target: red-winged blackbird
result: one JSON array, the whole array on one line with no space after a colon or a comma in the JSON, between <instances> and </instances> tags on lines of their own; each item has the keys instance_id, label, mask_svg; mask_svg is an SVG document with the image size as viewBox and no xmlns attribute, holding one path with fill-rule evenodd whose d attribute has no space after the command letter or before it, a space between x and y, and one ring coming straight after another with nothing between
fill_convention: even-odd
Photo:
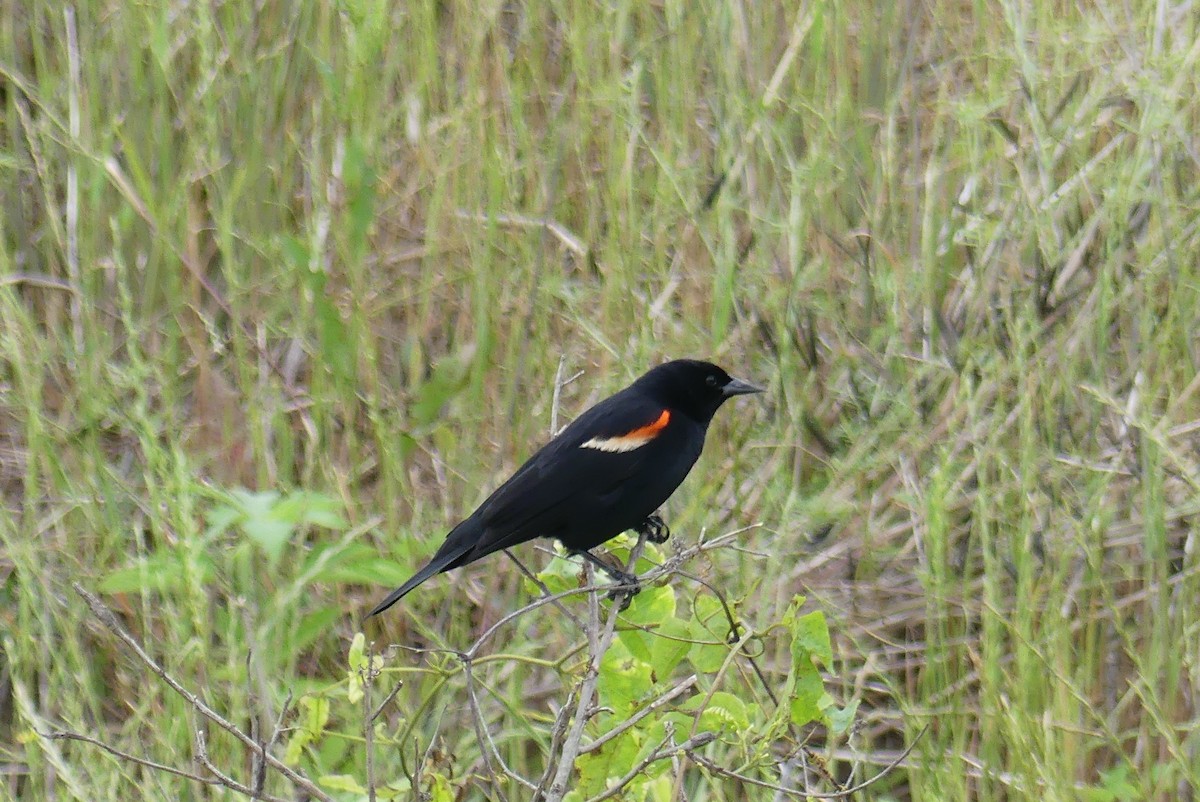
<instances>
[{"instance_id":1,"label":"red-winged blackbird","mask_svg":"<svg viewBox=\"0 0 1200 802\"><path fill-rule=\"evenodd\" d=\"M381 613L430 577L540 536L559 539L567 550L586 558L623 583L633 579L599 561L589 550L627 530L636 530L661 543L670 534L655 510L675 491L700 456L709 423L720 406L732 396L762 392L762 388L733 378L717 365L695 360L677 360L655 367L628 387L587 410L530 458L470 516L455 527L430 562L371 611L368 617Z\"/></svg>"}]
</instances>

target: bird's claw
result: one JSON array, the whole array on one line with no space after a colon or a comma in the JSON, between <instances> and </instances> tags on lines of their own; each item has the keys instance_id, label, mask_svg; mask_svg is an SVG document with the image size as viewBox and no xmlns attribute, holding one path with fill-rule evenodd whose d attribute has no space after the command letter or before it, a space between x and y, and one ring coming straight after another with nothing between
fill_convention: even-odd
<instances>
[{"instance_id":1,"label":"bird's claw","mask_svg":"<svg viewBox=\"0 0 1200 802\"><path fill-rule=\"evenodd\" d=\"M636 531L654 543L659 544L665 543L669 538L671 533L668 526L660 515L656 513L651 515L644 521L639 526Z\"/></svg>"},{"instance_id":2,"label":"bird's claw","mask_svg":"<svg viewBox=\"0 0 1200 802\"><path fill-rule=\"evenodd\" d=\"M583 558L597 568L601 570L616 583L612 590L606 595L609 600L615 602L618 597L622 597L620 610L624 611L629 605L633 596L640 592L640 582L637 576L610 565L586 550L578 550L574 553Z\"/></svg>"},{"instance_id":3,"label":"bird's claw","mask_svg":"<svg viewBox=\"0 0 1200 802\"><path fill-rule=\"evenodd\" d=\"M619 598L620 611L624 612L630 605L634 596L638 595L642 591L637 576L629 574L624 574L619 578L614 577L618 584L606 595L609 601L617 603Z\"/></svg>"}]
</instances>

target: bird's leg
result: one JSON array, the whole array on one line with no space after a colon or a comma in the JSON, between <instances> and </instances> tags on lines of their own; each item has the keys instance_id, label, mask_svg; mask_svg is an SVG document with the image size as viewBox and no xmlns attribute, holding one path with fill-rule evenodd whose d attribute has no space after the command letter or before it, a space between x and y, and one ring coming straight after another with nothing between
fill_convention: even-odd
<instances>
[{"instance_id":1,"label":"bird's leg","mask_svg":"<svg viewBox=\"0 0 1200 802\"><path fill-rule=\"evenodd\" d=\"M583 558L607 574L611 579L620 584L636 584L638 580L636 575L630 574L611 566L587 550L577 550L573 553Z\"/></svg>"},{"instance_id":2,"label":"bird's leg","mask_svg":"<svg viewBox=\"0 0 1200 802\"><path fill-rule=\"evenodd\" d=\"M634 530L639 534L646 536L650 541L656 544L660 544L664 543L669 539L671 532L661 515L656 513L651 515Z\"/></svg>"},{"instance_id":3,"label":"bird's leg","mask_svg":"<svg viewBox=\"0 0 1200 802\"><path fill-rule=\"evenodd\" d=\"M627 608L633 596L640 592L640 586L637 576L613 567L606 563L588 550L581 549L573 552L604 572L617 583L628 588L615 589L608 595L610 600L615 600L618 595L624 596L621 606L622 611Z\"/></svg>"}]
</instances>

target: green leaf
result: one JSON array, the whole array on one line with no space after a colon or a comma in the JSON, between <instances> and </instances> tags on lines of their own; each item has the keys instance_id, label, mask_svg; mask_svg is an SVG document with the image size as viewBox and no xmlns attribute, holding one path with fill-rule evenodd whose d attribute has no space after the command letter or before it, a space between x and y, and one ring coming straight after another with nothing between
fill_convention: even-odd
<instances>
[{"instance_id":1,"label":"green leaf","mask_svg":"<svg viewBox=\"0 0 1200 802\"><path fill-rule=\"evenodd\" d=\"M836 734L845 734L853 723L858 707L858 700L853 700L844 707L839 707L835 704L829 705L825 711L825 717L828 727Z\"/></svg>"},{"instance_id":2,"label":"green leaf","mask_svg":"<svg viewBox=\"0 0 1200 802\"><path fill-rule=\"evenodd\" d=\"M348 663L351 671L357 671L366 667L365 648L365 635L361 632L357 632L354 637L348 653Z\"/></svg>"},{"instance_id":3,"label":"green leaf","mask_svg":"<svg viewBox=\"0 0 1200 802\"><path fill-rule=\"evenodd\" d=\"M329 568L318 573L313 579L334 584L345 584L349 583L369 585L398 586L412 574L412 570L397 562L376 557L374 560L359 559Z\"/></svg>"},{"instance_id":4,"label":"green leaf","mask_svg":"<svg viewBox=\"0 0 1200 802\"><path fill-rule=\"evenodd\" d=\"M835 706L832 700L825 692L823 680L816 664L817 659L829 666L832 662L832 649L826 620L823 612L817 611L796 617L795 612L804 601L797 597L784 620L789 625L792 637L791 650L793 663L788 682L791 693L790 712L792 722L799 725L826 719L826 710Z\"/></svg>"},{"instance_id":5,"label":"green leaf","mask_svg":"<svg viewBox=\"0 0 1200 802\"><path fill-rule=\"evenodd\" d=\"M361 254L368 244L367 234L374 219L375 188L376 178L375 173L368 159L368 152L358 137L348 137L344 162L344 177L348 196L349 241L356 254Z\"/></svg>"},{"instance_id":6,"label":"green leaf","mask_svg":"<svg viewBox=\"0 0 1200 802\"><path fill-rule=\"evenodd\" d=\"M712 673L719 670L729 653L729 648L726 644L726 639L729 635L727 618L719 601L711 596L698 596L692 602L693 617L688 622L694 644L689 653L689 660L699 673Z\"/></svg>"},{"instance_id":7,"label":"green leaf","mask_svg":"<svg viewBox=\"0 0 1200 802\"><path fill-rule=\"evenodd\" d=\"M749 728L749 718L746 705L739 697L727 692L720 691L714 693L709 697L702 694L693 697L680 707L685 710L700 711L700 727L707 730L740 732Z\"/></svg>"},{"instance_id":8,"label":"green leaf","mask_svg":"<svg viewBox=\"0 0 1200 802\"><path fill-rule=\"evenodd\" d=\"M598 795L607 789L609 780L621 777L635 764L640 744L640 740L636 727L609 741L600 749L581 756L576 760L576 767L579 773L577 788L584 799ZM631 793L636 782L627 788L626 798L636 798L636 794Z\"/></svg>"},{"instance_id":9,"label":"green leaf","mask_svg":"<svg viewBox=\"0 0 1200 802\"><path fill-rule=\"evenodd\" d=\"M694 646L691 642L692 632L686 621L672 617L664 620L648 637L650 654L649 661L656 678L661 681L666 680Z\"/></svg>"},{"instance_id":10,"label":"green leaf","mask_svg":"<svg viewBox=\"0 0 1200 802\"><path fill-rule=\"evenodd\" d=\"M321 739L319 743L310 748L310 758L316 767L336 767L346 765L354 742L344 737L326 737Z\"/></svg>"},{"instance_id":11,"label":"green leaf","mask_svg":"<svg viewBox=\"0 0 1200 802\"><path fill-rule=\"evenodd\" d=\"M824 613L818 610L797 618L792 628L792 651L795 658L799 659L801 652L817 658L827 667L831 666L833 661L832 649L828 627Z\"/></svg>"},{"instance_id":12,"label":"green leaf","mask_svg":"<svg viewBox=\"0 0 1200 802\"><path fill-rule=\"evenodd\" d=\"M138 560L132 565L112 571L99 583L99 589L105 593L123 593L137 591L154 591L163 592L177 589L182 583L184 571L182 563L172 555L156 555L149 558Z\"/></svg>"},{"instance_id":13,"label":"green leaf","mask_svg":"<svg viewBox=\"0 0 1200 802\"><path fill-rule=\"evenodd\" d=\"M553 593L557 593L579 587L579 579L581 568L577 560L572 560L561 554L556 554L541 572L537 574L538 579ZM540 589L533 583L526 579L526 590L531 593L540 593Z\"/></svg>"},{"instance_id":14,"label":"green leaf","mask_svg":"<svg viewBox=\"0 0 1200 802\"><path fill-rule=\"evenodd\" d=\"M406 800L412 798L411 788L411 784L404 776L391 780L388 784L376 787L376 798L379 800L398 800L402 799Z\"/></svg>"},{"instance_id":15,"label":"green leaf","mask_svg":"<svg viewBox=\"0 0 1200 802\"><path fill-rule=\"evenodd\" d=\"M123 593L139 591L171 592L180 589L183 585L187 573L183 556L171 552L163 552L134 562L132 565L112 571L99 584L99 591L106 593ZM203 582L210 581L215 572L212 560L204 554L194 554L195 565L199 570L199 579Z\"/></svg>"},{"instance_id":16,"label":"green leaf","mask_svg":"<svg viewBox=\"0 0 1200 802\"><path fill-rule=\"evenodd\" d=\"M330 528L343 528L347 525L341 514L341 502L326 494L304 491L295 491L282 498L276 491L254 492L241 489L229 491L227 504L215 506L208 514L208 533L215 534L236 525L248 539L264 551L272 564L277 562L298 526L315 525Z\"/></svg>"},{"instance_id":17,"label":"green leaf","mask_svg":"<svg viewBox=\"0 0 1200 802\"><path fill-rule=\"evenodd\" d=\"M598 689L602 704L613 709L618 716L625 716L637 700L641 698L652 685L650 663L637 659L620 640L614 640L613 644L605 654L601 662Z\"/></svg>"},{"instance_id":18,"label":"green leaf","mask_svg":"<svg viewBox=\"0 0 1200 802\"><path fill-rule=\"evenodd\" d=\"M395 437L394 443L397 448L401 462L405 461L418 449L420 442L413 436L406 432L398 432Z\"/></svg>"},{"instance_id":19,"label":"green leaf","mask_svg":"<svg viewBox=\"0 0 1200 802\"><path fill-rule=\"evenodd\" d=\"M1085 787L1080 790L1080 798L1085 802L1117 802L1117 796L1107 789L1095 787Z\"/></svg>"},{"instance_id":20,"label":"green leaf","mask_svg":"<svg viewBox=\"0 0 1200 802\"><path fill-rule=\"evenodd\" d=\"M1122 764L1100 773L1102 787L1111 794L1114 799L1123 802L1130 802L1141 797L1138 786L1130 782L1128 765Z\"/></svg>"},{"instance_id":21,"label":"green leaf","mask_svg":"<svg viewBox=\"0 0 1200 802\"><path fill-rule=\"evenodd\" d=\"M230 491L230 498L239 510L243 518L252 518L269 517L280 498L280 493L273 491L263 491L257 492L238 488Z\"/></svg>"},{"instance_id":22,"label":"green leaf","mask_svg":"<svg viewBox=\"0 0 1200 802\"><path fill-rule=\"evenodd\" d=\"M669 760L657 761L648 768L652 774L658 766L659 775L648 780L644 787L646 796L645 797L646 802L671 802L674 798L674 776L666 772L671 765Z\"/></svg>"},{"instance_id":23,"label":"green leaf","mask_svg":"<svg viewBox=\"0 0 1200 802\"><path fill-rule=\"evenodd\" d=\"M282 521L262 517L260 518L247 518L242 525L242 530L248 537L266 553L273 566L277 562L294 529L293 525Z\"/></svg>"},{"instance_id":24,"label":"green leaf","mask_svg":"<svg viewBox=\"0 0 1200 802\"><path fill-rule=\"evenodd\" d=\"M357 350L349 333L349 328L344 320L340 311L330 298L322 291L313 295L313 311L317 326L319 346L317 353L323 365L341 386L350 386L356 382Z\"/></svg>"},{"instance_id":25,"label":"green leaf","mask_svg":"<svg viewBox=\"0 0 1200 802\"><path fill-rule=\"evenodd\" d=\"M791 700L790 709L792 722L798 725L803 725L823 719L824 711L821 702L825 694L824 685L820 673L811 660L806 660L795 665L795 684Z\"/></svg>"},{"instance_id":26,"label":"green leaf","mask_svg":"<svg viewBox=\"0 0 1200 802\"><path fill-rule=\"evenodd\" d=\"M707 640L714 640L724 643L728 635L728 622L721 604L715 597L701 595L695 598L692 606L693 614L692 619L696 625L697 636Z\"/></svg>"},{"instance_id":27,"label":"green leaf","mask_svg":"<svg viewBox=\"0 0 1200 802\"><path fill-rule=\"evenodd\" d=\"M276 504L268 512L271 516L296 525L302 524L319 526L331 529L345 529L348 524L342 516L342 505L340 500L327 494L309 491L294 491Z\"/></svg>"},{"instance_id":28,"label":"green leaf","mask_svg":"<svg viewBox=\"0 0 1200 802\"><path fill-rule=\"evenodd\" d=\"M649 664L652 659L648 635L640 630L624 630L617 633L617 638L630 653L636 659Z\"/></svg>"},{"instance_id":29,"label":"green leaf","mask_svg":"<svg viewBox=\"0 0 1200 802\"><path fill-rule=\"evenodd\" d=\"M358 782L352 775L344 774L329 774L318 777L317 782L319 785L330 790L346 792L357 794L367 794L367 789Z\"/></svg>"},{"instance_id":30,"label":"green leaf","mask_svg":"<svg viewBox=\"0 0 1200 802\"><path fill-rule=\"evenodd\" d=\"M364 686L372 673L381 669L383 665L383 658L379 655L367 656L365 648L365 636L360 632L355 635L348 653L348 686L347 693L348 699L352 704L356 704L362 700Z\"/></svg>"},{"instance_id":31,"label":"green leaf","mask_svg":"<svg viewBox=\"0 0 1200 802\"><path fill-rule=\"evenodd\" d=\"M430 784L427 790L430 802L454 802L456 795L452 786L448 778L441 774L435 773L430 775L425 775L430 779Z\"/></svg>"},{"instance_id":32,"label":"green leaf","mask_svg":"<svg viewBox=\"0 0 1200 802\"><path fill-rule=\"evenodd\" d=\"M296 728L293 732L287 743L283 760L288 766L294 766L298 764L303 754L303 750L312 742L313 738L312 734L306 729L302 728Z\"/></svg>"},{"instance_id":33,"label":"green leaf","mask_svg":"<svg viewBox=\"0 0 1200 802\"><path fill-rule=\"evenodd\" d=\"M694 641L689 651L688 658L697 672L705 674L717 672L723 664L728 654L729 648L708 628L693 620L687 624L691 632L690 638Z\"/></svg>"},{"instance_id":34,"label":"green leaf","mask_svg":"<svg viewBox=\"0 0 1200 802\"><path fill-rule=\"evenodd\" d=\"M324 696L314 696L306 696L301 699L301 705L305 710L305 726L316 736L322 735L330 717L330 700Z\"/></svg>"},{"instance_id":35,"label":"green leaf","mask_svg":"<svg viewBox=\"0 0 1200 802\"><path fill-rule=\"evenodd\" d=\"M234 526L243 516L242 510L233 505L219 505L212 508L206 516L207 524L205 536L211 539L224 533Z\"/></svg>"},{"instance_id":36,"label":"green leaf","mask_svg":"<svg viewBox=\"0 0 1200 802\"><path fill-rule=\"evenodd\" d=\"M343 547L319 545L312 549L305 560L305 573L311 572L312 582L325 582L333 584L399 585L412 574L412 567L393 560L381 558L376 550L362 543L356 543ZM338 550L332 554L328 554L333 547ZM314 570L317 565L321 567Z\"/></svg>"},{"instance_id":37,"label":"green leaf","mask_svg":"<svg viewBox=\"0 0 1200 802\"><path fill-rule=\"evenodd\" d=\"M290 765L298 764L306 747L318 740L323 733L329 718L330 708L328 699L323 696L305 695L300 698L299 705L303 712L298 726L294 729L286 747L284 761Z\"/></svg>"},{"instance_id":38,"label":"green leaf","mask_svg":"<svg viewBox=\"0 0 1200 802\"><path fill-rule=\"evenodd\" d=\"M443 407L466 386L475 350L473 346L462 349L454 355L443 358L433 368L429 377L413 394L412 402L409 406L409 414L419 428L429 428L439 420Z\"/></svg>"},{"instance_id":39,"label":"green leaf","mask_svg":"<svg viewBox=\"0 0 1200 802\"><path fill-rule=\"evenodd\" d=\"M605 549L622 567L627 564L633 547L638 541L638 537L630 532L624 532L605 543ZM651 570L661 565L666 558L660 546L649 541L645 543L643 553L635 568L635 573L640 574Z\"/></svg>"},{"instance_id":40,"label":"green leaf","mask_svg":"<svg viewBox=\"0 0 1200 802\"><path fill-rule=\"evenodd\" d=\"M635 624L644 625L653 625L675 616L676 604L674 590L669 586L647 587L634 597L629 607L624 614L625 618Z\"/></svg>"},{"instance_id":41,"label":"green leaf","mask_svg":"<svg viewBox=\"0 0 1200 802\"><path fill-rule=\"evenodd\" d=\"M305 615L298 625L292 640L288 647L295 651L302 651L314 642L321 635L329 631L332 624L342 615L341 610L332 606L328 606Z\"/></svg>"}]
</instances>

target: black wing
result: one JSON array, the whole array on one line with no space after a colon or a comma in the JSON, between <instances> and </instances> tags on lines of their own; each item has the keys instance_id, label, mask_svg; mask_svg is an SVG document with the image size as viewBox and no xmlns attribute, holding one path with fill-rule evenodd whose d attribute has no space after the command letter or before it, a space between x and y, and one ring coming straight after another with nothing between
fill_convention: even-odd
<instances>
[{"instance_id":1,"label":"black wing","mask_svg":"<svg viewBox=\"0 0 1200 802\"><path fill-rule=\"evenodd\" d=\"M601 402L587 411L538 451L484 502L472 516L485 531L464 562L472 561L492 552L541 536L556 536L566 520L573 505L586 506L590 498L605 495L634 475L654 450L650 444L625 452L609 452L581 446L589 440L616 437L657 421L664 411L662 406L639 394L627 390Z\"/></svg>"}]
</instances>

